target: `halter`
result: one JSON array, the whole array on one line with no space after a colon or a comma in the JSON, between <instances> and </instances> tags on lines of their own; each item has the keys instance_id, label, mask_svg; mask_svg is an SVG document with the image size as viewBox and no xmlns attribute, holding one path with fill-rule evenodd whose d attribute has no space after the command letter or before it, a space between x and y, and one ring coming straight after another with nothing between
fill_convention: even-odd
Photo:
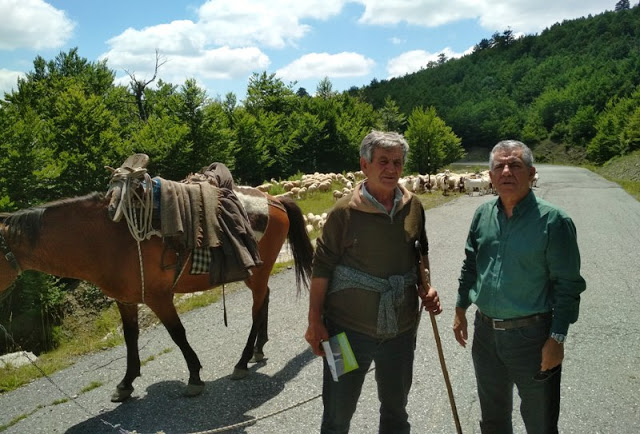
<instances>
[{"instance_id":1,"label":"halter","mask_svg":"<svg viewBox=\"0 0 640 434\"><path fill-rule=\"evenodd\" d=\"M1 230L0 232L0 250L4 255L5 258L18 274L18 276L23 272L15 256L11 250Z\"/></svg>"}]
</instances>

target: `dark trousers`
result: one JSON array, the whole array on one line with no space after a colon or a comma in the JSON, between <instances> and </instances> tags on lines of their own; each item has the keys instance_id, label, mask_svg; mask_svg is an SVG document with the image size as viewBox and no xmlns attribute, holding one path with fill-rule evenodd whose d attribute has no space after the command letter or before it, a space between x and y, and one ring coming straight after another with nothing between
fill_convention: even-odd
<instances>
[{"instance_id":1,"label":"dark trousers","mask_svg":"<svg viewBox=\"0 0 640 434\"><path fill-rule=\"evenodd\" d=\"M508 330L495 330L488 324L481 320L476 312L472 353L477 383L482 419L480 423L483 434L512 434L513 386L517 387L521 400L520 411L528 434L558 434L557 424L559 415L561 370L543 382L533 380L534 375L540 370L542 348L549 336L550 321L537 323L536 325Z\"/></svg>"},{"instance_id":2,"label":"dark trousers","mask_svg":"<svg viewBox=\"0 0 640 434\"><path fill-rule=\"evenodd\" d=\"M327 324L330 335L345 331L360 368L340 376L338 383L333 380L325 359L323 375L323 402L324 408L320 433L348 433L351 420L356 408L366 374L373 362L375 362L375 378L377 383L380 408L379 433L399 434L411 432L406 409L407 401L412 382L414 354L416 342L416 330L410 331L386 340L375 339L369 336Z\"/></svg>"}]
</instances>

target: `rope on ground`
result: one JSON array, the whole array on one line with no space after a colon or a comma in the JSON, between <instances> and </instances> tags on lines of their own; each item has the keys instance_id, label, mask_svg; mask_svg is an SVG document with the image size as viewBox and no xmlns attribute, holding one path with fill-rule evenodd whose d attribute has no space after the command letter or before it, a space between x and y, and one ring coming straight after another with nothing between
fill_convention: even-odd
<instances>
[{"instance_id":1,"label":"rope on ground","mask_svg":"<svg viewBox=\"0 0 640 434\"><path fill-rule=\"evenodd\" d=\"M262 420L275 416L306 404L322 396L322 394L318 394L314 396L289 406L255 418L250 420L210 430L193 432L189 434L212 434L224 432L248 426L253 425ZM13 338L1 324L0 328L4 333L23 354L29 361L58 391L90 417L95 417L97 416L79 403L52 380L27 354L13 339ZM104 424L117 431L121 434L131 434L134 433L123 428L119 424L113 424L98 416L98 419ZM366 372L368 373L376 369L372 367Z\"/></svg>"},{"instance_id":2,"label":"rope on ground","mask_svg":"<svg viewBox=\"0 0 640 434\"><path fill-rule=\"evenodd\" d=\"M14 340L11 334L8 333L4 326L0 325L0 330L1 328L8 340L11 340L12 344L22 352L24 357L39 371L41 375L45 378L64 396L84 412L91 417L97 417L85 407L76 401L77 400L65 391L46 374L43 369L39 367L37 363L29 357L28 353L19 346ZM120 424L113 424L102 418L98 417L101 422L113 429L115 429L121 434L132 434L130 432L121 428Z\"/></svg>"},{"instance_id":3,"label":"rope on ground","mask_svg":"<svg viewBox=\"0 0 640 434\"><path fill-rule=\"evenodd\" d=\"M211 430L201 431L190 433L191 434L210 434L219 433L231 430L248 426L253 425L259 421L265 419L269 418L293 409L297 407L301 406L318 398L323 395L319 394L312 397L292 405L265 415L257 417L253 419L243 422Z\"/></svg>"},{"instance_id":4,"label":"rope on ground","mask_svg":"<svg viewBox=\"0 0 640 434\"><path fill-rule=\"evenodd\" d=\"M293 409L308 403L322 396L322 394L319 394L312 397L271 413L261 416L255 418L247 421L210 430L194 432L189 434L210 434L219 433L252 425L256 424L258 421L266 419L277 415ZM366 372L368 373L373 371L376 367L372 367Z\"/></svg>"}]
</instances>

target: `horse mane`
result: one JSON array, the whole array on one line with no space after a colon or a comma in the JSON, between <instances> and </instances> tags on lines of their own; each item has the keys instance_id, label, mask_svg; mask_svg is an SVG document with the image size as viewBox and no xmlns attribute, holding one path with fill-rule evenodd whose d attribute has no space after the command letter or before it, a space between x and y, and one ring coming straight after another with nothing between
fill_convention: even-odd
<instances>
[{"instance_id":1,"label":"horse mane","mask_svg":"<svg viewBox=\"0 0 640 434\"><path fill-rule=\"evenodd\" d=\"M40 205L10 213L0 213L0 221L5 225L4 229L8 240L15 240L22 236L26 237L31 246L34 246L40 235L40 231L42 223L42 217L47 209L53 209L80 202L91 202L95 203L104 202L105 196L103 193L95 192L82 196L60 199Z\"/></svg>"}]
</instances>

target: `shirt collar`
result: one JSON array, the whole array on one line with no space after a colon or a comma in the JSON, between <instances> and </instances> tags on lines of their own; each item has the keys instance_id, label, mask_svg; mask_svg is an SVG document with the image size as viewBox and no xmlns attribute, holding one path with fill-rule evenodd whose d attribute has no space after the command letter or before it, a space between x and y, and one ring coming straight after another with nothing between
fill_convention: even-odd
<instances>
[{"instance_id":1,"label":"shirt collar","mask_svg":"<svg viewBox=\"0 0 640 434\"><path fill-rule=\"evenodd\" d=\"M535 204L536 200L535 195L531 189L530 189L528 193L521 201L517 203L513 210L513 216L518 215L524 213ZM504 207L501 200L499 198L496 202L498 209L502 212L504 212Z\"/></svg>"},{"instance_id":2,"label":"shirt collar","mask_svg":"<svg viewBox=\"0 0 640 434\"><path fill-rule=\"evenodd\" d=\"M366 180L362 186L363 196L371 202L375 206L381 210L386 214L393 216L398 209L398 205L401 201L403 197L403 194L399 187L396 187L394 191L394 199L393 206L390 212L387 212L386 208L373 196L371 195L366 187Z\"/></svg>"}]
</instances>

